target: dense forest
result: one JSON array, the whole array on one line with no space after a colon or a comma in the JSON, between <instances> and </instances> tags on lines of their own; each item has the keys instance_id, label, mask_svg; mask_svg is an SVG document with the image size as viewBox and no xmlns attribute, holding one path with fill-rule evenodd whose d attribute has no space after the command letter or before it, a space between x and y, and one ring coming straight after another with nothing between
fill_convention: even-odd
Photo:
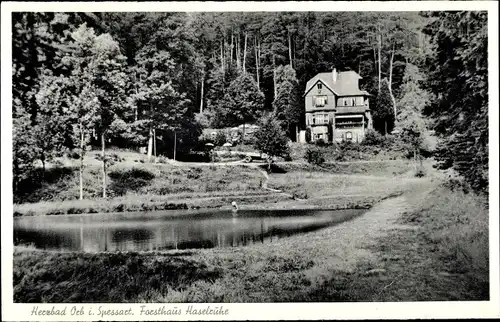
<instances>
[{"instance_id":1,"label":"dense forest","mask_svg":"<svg viewBox=\"0 0 500 322\"><path fill-rule=\"evenodd\" d=\"M91 145L105 150L110 145L126 148L146 146L149 156L153 148L170 157L175 144L177 153L188 153L196 144L203 128L220 128L255 122L272 112L290 135L292 128L303 127L303 94L306 82L317 73L333 70L354 70L363 77L361 86L373 95L370 105L373 112L375 129L384 135L394 131L417 145L424 130L434 130L441 139L435 156L441 168L453 168L466 177L475 190L488 190L488 127L487 14L482 12L332 12L178 13L14 13L12 18L13 72L13 156L14 186L30 172L36 159L43 164L68 151L76 151L82 158Z\"/></svg>"}]
</instances>

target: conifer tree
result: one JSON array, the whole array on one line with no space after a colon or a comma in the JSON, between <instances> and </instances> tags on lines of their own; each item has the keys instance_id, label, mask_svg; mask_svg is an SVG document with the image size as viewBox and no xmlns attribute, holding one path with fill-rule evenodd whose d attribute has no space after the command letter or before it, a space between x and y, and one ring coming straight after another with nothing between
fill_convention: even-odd
<instances>
[{"instance_id":1,"label":"conifer tree","mask_svg":"<svg viewBox=\"0 0 500 322\"><path fill-rule=\"evenodd\" d=\"M278 76L277 77L277 95L273 102L273 111L278 120L280 120L284 130L287 135L295 139L295 134L297 131L297 127L300 122L303 112L301 108L300 101L301 98L295 71L290 65L278 67L277 72Z\"/></svg>"},{"instance_id":2,"label":"conifer tree","mask_svg":"<svg viewBox=\"0 0 500 322\"><path fill-rule=\"evenodd\" d=\"M381 89L378 94L376 98L375 107L373 115L374 122L374 126L378 131L382 133L387 134L391 132L394 120L392 100L390 94L389 87L387 79L383 79L381 83Z\"/></svg>"}]
</instances>

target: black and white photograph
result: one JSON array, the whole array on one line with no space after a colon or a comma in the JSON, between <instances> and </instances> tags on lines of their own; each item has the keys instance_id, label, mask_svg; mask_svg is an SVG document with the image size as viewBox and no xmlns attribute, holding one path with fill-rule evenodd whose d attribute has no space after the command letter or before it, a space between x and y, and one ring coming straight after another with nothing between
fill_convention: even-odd
<instances>
[{"instance_id":1,"label":"black and white photograph","mask_svg":"<svg viewBox=\"0 0 500 322\"><path fill-rule=\"evenodd\" d=\"M201 3L183 11L162 3L154 10L147 3L111 4L105 8L82 3L77 11L70 4L39 8L33 3L2 15L2 52L2 281L12 287L2 301L24 309L10 312L32 320L80 320L214 319L231 317L234 303L408 303L431 302L493 305L498 299L498 200L492 201L498 193L498 30L489 30L492 20L498 29L498 13L490 1L460 2L470 9L427 10L425 2L409 11L402 5L372 5L373 10L351 9L349 3L300 3L300 9L287 2L275 3L272 10L252 2L232 3ZM500 316L497 305L493 308L476 315ZM333 307L326 316L337 318Z\"/></svg>"}]
</instances>

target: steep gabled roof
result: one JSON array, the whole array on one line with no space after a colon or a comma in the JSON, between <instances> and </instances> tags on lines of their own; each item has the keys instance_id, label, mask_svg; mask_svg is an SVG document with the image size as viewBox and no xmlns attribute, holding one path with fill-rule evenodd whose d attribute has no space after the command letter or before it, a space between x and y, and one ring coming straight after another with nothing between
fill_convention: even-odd
<instances>
[{"instance_id":1,"label":"steep gabled roof","mask_svg":"<svg viewBox=\"0 0 500 322\"><path fill-rule=\"evenodd\" d=\"M358 75L355 71L346 71L342 72L338 72L336 82L333 81L333 76L332 72L319 73L307 82L305 96L319 80L320 81L335 94L339 96L370 95L368 92L359 89L358 84L359 81L362 77Z\"/></svg>"}]
</instances>

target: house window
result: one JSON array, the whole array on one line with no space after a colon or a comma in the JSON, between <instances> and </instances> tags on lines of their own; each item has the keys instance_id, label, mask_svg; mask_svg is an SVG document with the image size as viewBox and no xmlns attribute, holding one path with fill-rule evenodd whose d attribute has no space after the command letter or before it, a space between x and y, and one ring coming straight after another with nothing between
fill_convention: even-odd
<instances>
[{"instance_id":1,"label":"house window","mask_svg":"<svg viewBox=\"0 0 500 322\"><path fill-rule=\"evenodd\" d=\"M322 107L328 104L327 97L328 96L315 96L314 99L314 106L318 107Z\"/></svg>"},{"instance_id":2,"label":"house window","mask_svg":"<svg viewBox=\"0 0 500 322\"><path fill-rule=\"evenodd\" d=\"M319 114L315 116L317 117L316 118L317 124L324 124L324 116L323 114Z\"/></svg>"},{"instance_id":3,"label":"house window","mask_svg":"<svg viewBox=\"0 0 500 322\"><path fill-rule=\"evenodd\" d=\"M347 106L348 104L347 100L345 99L343 99L344 103L344 106Z\"/></svg>"},{"instance_id":4,"label":"house window","mask_svg":"<svg viewBox=\"0 0 500 322\"><path fill-rule=\"evenodd\" d=\"M324 114L323 118L324 117L323 123L325 124L328 124L329 123L329 119L328 114Z\"/></svg>"},{"instance_id":5,"label":"house window","mask_svg":"<svg viewBox=\"0 0 500 322\"><path fill-rule=\"evenodd\" d=\"M317 89L320 90L322 89L322 83L318 83L317 85Z\"/></svg>"},{"instance_id":6,"label":"house window","mask_svg":"<svg viewBox=\"0 0 500 322\"><path fill-rule=\"evenodd\" d=\"M314 114L312 117L312 124L316 124L316 119Z\"/></svg>"}]
</instances>

